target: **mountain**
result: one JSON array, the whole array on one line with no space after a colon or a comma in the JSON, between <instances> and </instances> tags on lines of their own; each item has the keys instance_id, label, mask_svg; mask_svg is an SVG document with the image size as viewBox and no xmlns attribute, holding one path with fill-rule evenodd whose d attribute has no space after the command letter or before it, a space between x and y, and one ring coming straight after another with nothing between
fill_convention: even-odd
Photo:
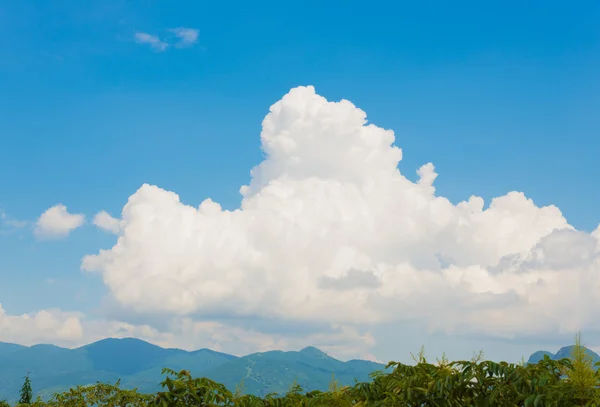
<instances>
[{"instance_id":1,"label":"mountain","mask_svg":"<svg viewBox=\"0 0 600 407\"><path fill-rule=\"evenodd\" d=\"M24 376L29 372L35 397L39 395L46 399L56 392L60 392L79 385L93 384L97 381L114 383L120 378L122 388L135 388L144 393L152 393L161 390L160 383L165 378L160 371L166 367L179 371L186 368L195 377L207 377L225 385L233 392L243 379L245 393L263 396L271 392L285 393L295 381L306 390L327 390L333 374L342 385L352 385L356 381L368 381L370 373L384 369L385 365L363 360L340 361L313 347L308 347L298 351L272 351L239 357L206 349L202 349L191 352L179 349L166 349L135 338L114 339L109 338L75 349L67 349L51 345L37 345L29 347L0 342L0 400L5 399L12 403L17 401Z\"/></svg>"},{"instance_id":2,"label":"mountain","mask_svg":"<svg viewBox=\"0 0 600 407\"><path fill-rule=\"evenodd\" d=\"M355 381L364 382L370 380L369 374L375 371L384 369L385 365L367 361L356 361L343 362L333 358L312 346L298 351L273 351L252 354L220 366L210 371L209 377L231 389L235 387L243 377L245 392L263 397L269 393L284 393L289 389L291 384L295 381L305 390L327 390L331 381L333 372L336 380L344 385L353 385Z\"/></svg>"},{"instance_id":3,"label":"mountain","mask_svg":"<svg viewBox=\"0 0 600 407\"><path fill-rule=\"evenodd\" d=\"M570 346L566 346L561 348L555 355L550 352L541 350L533 353L528 359L527 364L533 364L537 363L543 359L546 354L553 360L557 360L565 358L569 358L573 353L574 346L572 345ZM592 357L592 365L600 361L600 355L584 347L586 353Z\"/></svg>"},{"instance_id":4,"label":"mountain","mask_svg":"<svg viewBox=\"0 0 600 407\"><path fill-rule=\"evenodd\" d=\"M156 365L171 356L186 354L187 352L177 349L165 349L155 345L133 338L116 339L112 338L109 338L84 346L74 351L91 361L94 370L112 372L122 376L128 376L143 371Z\"/></svg>"},{"instance_id":5,"label":"mountain","mask_svg":"<svg viewBox=\"0 0 600 407\"><path fill-rule=\"evenodd\" d=\"M0 342L0 357L2 357L9 354L19 350L23 348L25 348L25 346L9 343Z\"/></svg>"},{"instance_id":6,"label":"mountain","mask_svg":"<svg viewBox=\"0 0 600 407\"><path fill-rule=\"evenodd\" d=\"M527 364L536 364L540 361L544 359L544 356L549 355L550 359L554 359L554 355L550 352L546 351L537 351L532 354L529 358L527 362Z\"/></svg>"}]
</instances>

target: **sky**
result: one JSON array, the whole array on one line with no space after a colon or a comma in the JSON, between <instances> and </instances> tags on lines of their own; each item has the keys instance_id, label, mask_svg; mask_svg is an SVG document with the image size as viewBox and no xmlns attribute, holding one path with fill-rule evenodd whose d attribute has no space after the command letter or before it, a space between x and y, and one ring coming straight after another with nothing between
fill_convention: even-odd
<instances>
[{"instance_id":1,"label":"sky","mask_svg":"<svg viewBox=\"0 0 600 407\"><path fill-rule=\"evenodd\" d=\"M296 350L312 345L342 360L357 358L408 363L423 345L428 356L467 359L481 349L487 359L515 362L539 349L554 351L572 342L579 331L586 346L600 351L600 210L600 160L600 5L597 1L413 2L254 2L67 0L49 2L0 0L0 341L24 344L50 343L71 348L107 337L137 337L162 346L192 349L209 348L239 355L275 349Z\"/></svg>"}]
</instances>

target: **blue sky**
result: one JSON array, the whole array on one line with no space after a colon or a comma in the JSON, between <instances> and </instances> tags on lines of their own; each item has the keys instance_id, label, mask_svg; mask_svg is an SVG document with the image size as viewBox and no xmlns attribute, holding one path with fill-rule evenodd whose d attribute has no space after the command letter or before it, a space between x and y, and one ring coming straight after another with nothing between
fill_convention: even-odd
<instances>
[{"instance_id":1,"label":"blue sky","mask_svg":"<svg viewBox=\"0 0 600 407\"><path fill-rule=\"evenodd\" d=\"M477 194L486 201L513 191L522 191L539 206L556 205L572 227L589 234L600 224L600 189L597 182L600 120L600 5L596 2L534 2L508 1L496 4L477 2L338 2L278 2L118 1L0 1L0 116L0 209L5 216L0 226L0 303L7 314L15 316L52 308L83 312L87 318L103 318L111 291L99 275L80 271L83 256L113 247L116 237L91 226L93 215L103 209L118 219L128 198L146 183L177 193L183 203L196 207L209 196L226 210L240 207L239 187L250 183L250 170L265 158L260 142L261 123L270 107L294 87L311 85L328 101L348 100L366 112L370 124L395 131L396 144L404 152L399 168L410 181L417 181L416 169L431 161L437 171L436 193L455 204ZM47 208L63 203L70 213L85 214L87 222L64 239L36 239L33 225ZM198 39L183 47L171 45L161 51L135 40L137 33L146 33L172 45L178 40L172 28L198 29ZM61 341L33 333L20 341ZM457 350L479 343L455 338ZM414 352L427 338L418 336L409 350ZM378 359L392 357L390 349L376 351Z\"/></svg>"}]
</instances>

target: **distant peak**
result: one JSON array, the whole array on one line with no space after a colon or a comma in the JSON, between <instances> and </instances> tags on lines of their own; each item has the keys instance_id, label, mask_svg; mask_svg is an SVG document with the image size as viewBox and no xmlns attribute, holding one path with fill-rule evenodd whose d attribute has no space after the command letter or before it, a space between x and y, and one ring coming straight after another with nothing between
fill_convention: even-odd
<instances>
[{"instance_id":1,"label":"distant peak","mask_svg":"<svg viewBox=\"0 0 600 407\"><path fill-rule=\"evenodd\" d=\"M313 355L316 356L327 356L327 354L319 349L313 346L309 346L300 350L300 353Z\"/></svg>"},{"instance_id":2,"label":"distant peak","mask_svg":"<svg viewBox=\"0 0 600 407\"><path fill-rule=\"evenodd\" d=\"M37 348L36 349L44 348L47 349L65 349L58 346L51 344L35 344L30 346L31 349Z\"/></svg>"},{"instance_id":3,"label":"distant peak","mask_svg":"<svg viewBox=\"0 0 600 407\"><path fill-rule=\"evenodd\" d=\"M118 338L109 337L90 343L81 347L82 348L86 348L102 346L114 346L118 344L134 344L138 345L147 346L158 347L158 346L137 338L130 337L122 338Z\"/></svg>"},{"instance_id":4,"label":"distant peak","mask_svg":"<svg viewBox=\"0 0 600 407\"><path fill-rule=\"evenodd\" d=\"M101 343L116 342L125 340L125 341L134 339L136 338L121 338L107 337L91 343Z\"/></svg>"},{"instance_id":5,"label":"distant peak","mask_svg":"<svg viewBox=\"0 0 600 407\"><path fill-rule=\"evenodd\" d=\"M125 337L123 338L109 338L117 341L128 342L145 343L152 344L142 339L131 337Z\"/></svg>"}]
</instances>

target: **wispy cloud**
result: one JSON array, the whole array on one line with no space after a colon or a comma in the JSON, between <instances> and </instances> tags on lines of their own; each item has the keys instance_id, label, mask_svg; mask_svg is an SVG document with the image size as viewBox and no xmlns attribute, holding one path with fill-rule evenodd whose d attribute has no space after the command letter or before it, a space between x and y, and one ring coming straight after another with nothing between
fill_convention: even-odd
<instances>
[{"instance_id":1,"label":"wispy cloud","mask_svg":"<svg viewBox=\"0 0 600 407\"><path fill-rule=\"evenodd\" d=\"M162 39L158 36L144 32L136 32L134 35L134 39L137 43L149 45L158 52L162 52L172 46L179 48L189 47L198 42L199 30L193 28L180 27L168 29L170 33L174 34L177 40L175 42L171 42L166 39Z\"/></svg>"},{"instance_id":2,"label":"wispy cloud","mask_svg":"<svg viewBox=\"0 0 600 407\"><path fill-rule=\"evenodd\" d=\"M19 229L21 229L29 225L29 222L20 220L14 219L10 217L0 208L0 234L4 234L11 233Z\"/></svg>"},{"instance_id":3,"label":"wispy cloud","mask_svg":"<svg viewBox=\"0 0 600 407\"><path fill-rule=\"evenodd\" d=\"M11 227L16 228L22 228L28 225L28 221L22 221L11 218L3 211L0 210L0 221L4 224Z\"/></svg>"},{"instance_id":4,"label":"wispy cloud","mask_svg":"<svg viewBox=\"0 0 600 407\"><path fill-rule=\"evenodd\" d=\"M163 41L157 36L153 35L143 32L137 32L134 34L134 38L137 43L150 45L153 49L159 52L165 51L168 47L170 45Z\"/></svg>"},{"instance_id":5,"label":"wispy cloud","mask_svg":"<svg viewBox=\"0 0 600 407\"><path fill-rule=\"evenodd\" d=\"M177 36L181 40L174 45L177 47L185 47L190 46L196 43L198 39L199 30L191 28L179 27L168 30Z\"/></svg>"}]
</instances>

